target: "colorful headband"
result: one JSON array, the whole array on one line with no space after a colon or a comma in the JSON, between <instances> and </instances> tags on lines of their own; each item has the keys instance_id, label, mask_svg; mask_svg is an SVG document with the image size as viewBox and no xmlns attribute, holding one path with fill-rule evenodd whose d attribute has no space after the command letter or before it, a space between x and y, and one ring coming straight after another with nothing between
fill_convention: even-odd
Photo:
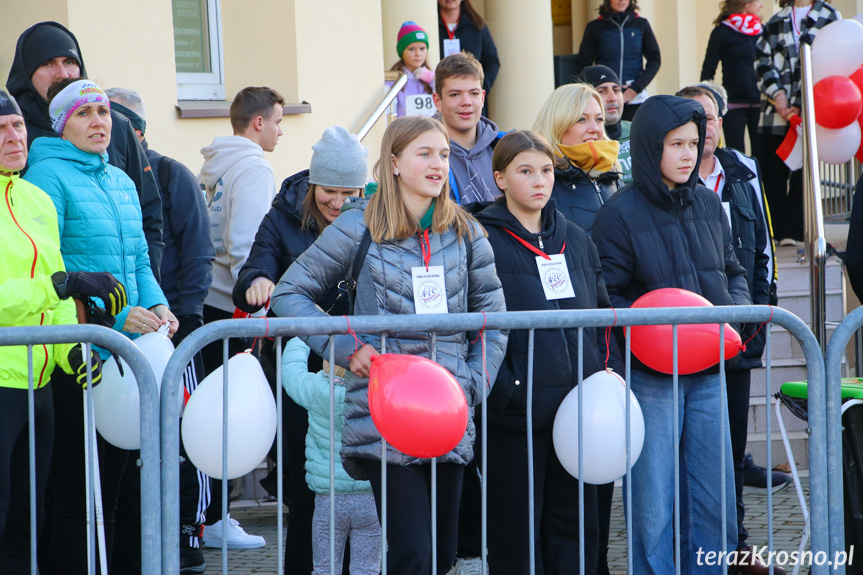
<instances>
[{"instance_id":1,"label":"colorful headband","mask_svg":"<svg viewBox=\"0 0 863 575\"><path fill-rule=\"evenodd\" d=\"M54 131L62 136L67 121L80 106L91 103L103 103L110 108L110 102L107 96L98 85L88 80L79 80L68 85L51 100L49 107L49 113Z\"/></svg>"}]
</instances>

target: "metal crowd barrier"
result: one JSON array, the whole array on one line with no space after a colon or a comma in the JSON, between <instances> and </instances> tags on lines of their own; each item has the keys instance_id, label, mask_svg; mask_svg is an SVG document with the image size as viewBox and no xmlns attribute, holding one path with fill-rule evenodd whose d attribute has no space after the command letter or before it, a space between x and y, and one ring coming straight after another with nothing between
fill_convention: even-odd
<instances>
[{"instance_id":1,"label":"metal crowd barrier","mask_svg":"<svg viewBox=\"0 0 863 575\"><path fill-rule=\"evenodd\" d=\"M529 330L528 405L527 445L532 446L531 397L533 386L533 334L535 329L548 329L673 324L675 371L672 377L675 393L678 385L677 364L677 326L684 324L764 323L766 334L766 377L770 388L770 323L776 323L796 337L804 352L808 369L810 426L809 451L810 473L811 547L813 554L834 549L828 517L833 518L836 509L828 509L828 451L824 360L817 340L802 320L784 309L765 306L730 306L722 307L523 312L476 314L374 316L353 316L349 326L346 317L225 320L208 324L189 335L177 349L165 370L164 381L176 381L195 353L208 343L222 339L226 359L229 338L274 337L280 354L282 337L324 335L334 336L347 333L349 328L358 334L381 334L384 348L387 337L402 333L430 332L431 355L434 359L437 332L475 332L479 330ZM162 571L168 575L177 575L179 571L179 410L176 386L163 384L161 402L162 428ZM674 517L676 572L681 570L679 499L680 471L675 463L675 513ZM482 457L482 561L485 569L487 558L486 457ZM580 573L584 568L584 539L583 488L580 483L579 493ZM386 550L386 479L385 460L382 464L382 549ZM628 479L631 463L629 431L629 402L627 398L627 479L624 483L625 499L631 501L631 488ZM282 515L279 511L277 572L282 575L284 557ZM528 489L531 564L535 563L533 555L535 533L532 529L534 508L533 489ZM773 551L772 493L768 489L768 553ZM487 453L487 409L482 409L482 442L475 450ZM721 413L725 413L725 387L724 364L720 363ZM722 484L722 535L725 542L726 498L735 496L726 492ZM631 356L628 341L625 350L627 393L630 387ZM334 504L330 498L330 557L334 554L333 522ZM279 404L277 435L279 465L281 469L281 408ZM813 564L810 572L815 575L827 574L828 565ZM633 573L631 537L627 537L628 572ZM533 461L530 446L528 452L529 485L533 484ZM228 574L227 549L222 547L222 573ZM771 443L767 441L767 469L771 468ZM227 491L223 488L223 517L227 512ZM632 532L632 517L626 513L627 534ZM579 359L578 382L584 381L583 365ZM765 394L766 412L770 413L770 391ZM330 490L334 494L334 471L330 468ZM435 495L432 491L432 519L436 516ZM675 404L674 426L676 430L679 405ZM331 382L331 427L333 420L333 390ZM766 437L771 438L770 420L768 416ZM583 451L579 449L579 467L583 466ZM384 550L382 573L386 573L386 554ZM579 349L583 341L583 330L579 328ZM281 510L282 494L279 487L278 505ZM722 425L723 435L728 424L725 416ZM335 364L331 344L330 365ZM277 376L281 382L280 356ZM580 427L578 440L580 446L583 439ZM331 462L336 457L331 443ZM436 469L432 459L432 479Z\"/></svg>"},{"instance_id":2,"label":"metal crowd barrier","mask_svg":"<svg viewBox=\"0 0 863 575\"><path fill-rule=\"evenodd\" d=\"M146 359L132 341L118 332L104 327L91 325L0 327L0 346L28 346L29 381L28 392L29 430L31 574L37 575L37 534L35 490L35 446L33 369L32 354L34 345L72 343L85 343L85 352L91 343L115 352L128 364L138 383L140 397L141 457L140 463L141 481L141 523L142 575L161 575L160 535L159 531L161 512L159 501L159 433L158 388L151 368ZM89 513L93 517L95 485L91 459L87 470L88 498ZM95 521L88 536L90 564L89 573L95 573ZM87 434L87 449L96 449L94 434ZM84 392L89 404L87 412L92 422L92 399L89 392ZM71 410L79 406L70 406Z\"/></svg>"},{"instance_id":3,"label":"metal crowd barrier","mask_svg":"<svg viewBox=\"0 0 863 575\"><path fill-rule=\"evenodd\" d=\"M845 551L843 472L842 411L841 384L843 355L849 342L863 325L863 307L858 307L846 316L836 328L825 351L826 397L826 413L828 496L830 529L829 534L830 553Z\"/></svg>"}]
</instances>

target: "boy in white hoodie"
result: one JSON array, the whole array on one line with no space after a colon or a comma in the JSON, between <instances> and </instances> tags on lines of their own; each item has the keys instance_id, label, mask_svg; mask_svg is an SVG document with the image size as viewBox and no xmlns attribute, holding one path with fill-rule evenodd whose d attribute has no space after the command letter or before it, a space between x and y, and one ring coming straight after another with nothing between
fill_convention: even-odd
<instances>
[{"instance_id":1,"label":"boy in white hoodie","mask_svg":"<svg viewBox=\"0 0 863 575\"><path fill-rule=\"evenodd\" d=\"M250 252L258 227L269 209L277 190L272 166L264 159L264 152L274 151L282 132L279 125L282 119L284 100L279 93L269 87L248 87L241 90L232 101L230 112L233 135L228 137L216 137L211 145L201 148L204 161L198 178L209 208L210 236L216 255L212 271L213 279L203 310L204 323L231 318L233 314L232 290L238 275ZM221 525L221 489L218 481L213 481L213 499L208 510L203 537L204 544L209 547L256 548L266 545L263 537L246 534L234 519L229 519L227 529ZM205 372L209 374L222 364L222 342L218 341L204 347L202 354ZM247 342L233 338L230 342L230 355L243 351Z\"/></svg>"}]
</instances>

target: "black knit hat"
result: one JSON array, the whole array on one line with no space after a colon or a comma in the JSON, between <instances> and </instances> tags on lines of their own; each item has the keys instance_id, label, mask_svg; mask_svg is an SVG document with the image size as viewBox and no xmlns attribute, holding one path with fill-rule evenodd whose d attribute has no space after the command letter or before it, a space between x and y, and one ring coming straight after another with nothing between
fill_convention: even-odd
<instances>
[{"instance_id":1,"label":"black knit hat","mask_svg":"<svg viewBox=\"0 0 863 575\"><path fill-rule=\"evenodd\" d=\"M605 83L612 82L620 86L620 81L616 73L611 69L603 65L595 65L593 66L585 67L579 75L579 79L586 83L590 84L595 87L597 87Z\"/></svg>"},{"instance_id":2,"label":"black knit hat","mask_svg":"<svg viewBox=\"0 0 863 575\"><path fill-rule=\"evenodd\" d=\"M37 26L27 38L22 55L25 71L29 79L42 63L57 57L71 57L82 67L81 58L74 38L64 30L52 25Z\"/></svg>"},{"instance_id":3,"label":"black knit hat","mask_svg":"<svg viewBox=\"0 0 863 575\"><path fill-rule=\"evenodd\" d=\"M4 90L0 89L0 116L11 115L13 114L23 116L22 112L15 99L8 93Z\"/></svg>"}]
</instances>

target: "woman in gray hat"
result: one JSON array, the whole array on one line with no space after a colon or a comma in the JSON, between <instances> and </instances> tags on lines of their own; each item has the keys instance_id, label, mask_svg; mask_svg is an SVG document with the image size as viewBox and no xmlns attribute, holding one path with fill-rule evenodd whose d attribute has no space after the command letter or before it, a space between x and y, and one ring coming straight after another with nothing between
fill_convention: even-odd
<instances>
[{"instance_id":1,"label":"woman in gray hat","mask_svg":"<svg viewBox=\"0 0 863 575\"><path fill-rule=\"evenodd\" d=\"M250 313L256 312L267 304L278 280L288 268L317 238L322 231L340 215L341 209L348 197L361 197L366 183L368 149L343 127L335 126L325 130L320 140L311 147L314 151L309 168L285 179L273 202L272 207L261 223L249 256L240 272L233 291L233 300L238 309ZM285 424L284 469L272 472L277 477L267 478L274 486L279 474L290 480L284 487L290 511L285 550L286 572L310 573L312 569L311 527L314 508L314 494L306 485L304 473L305 457L305 438L308 428L308 414L285 394L283 400L283 420ZM339 297L340 291L334 286L318 304L332 315L348 314L347 301ZM315 372L322 370L321 357L311 353L308 371ZM275 353L271 348L262 350L272 360L273 374L275 369Z\"/></svg>"}]
</instances>

